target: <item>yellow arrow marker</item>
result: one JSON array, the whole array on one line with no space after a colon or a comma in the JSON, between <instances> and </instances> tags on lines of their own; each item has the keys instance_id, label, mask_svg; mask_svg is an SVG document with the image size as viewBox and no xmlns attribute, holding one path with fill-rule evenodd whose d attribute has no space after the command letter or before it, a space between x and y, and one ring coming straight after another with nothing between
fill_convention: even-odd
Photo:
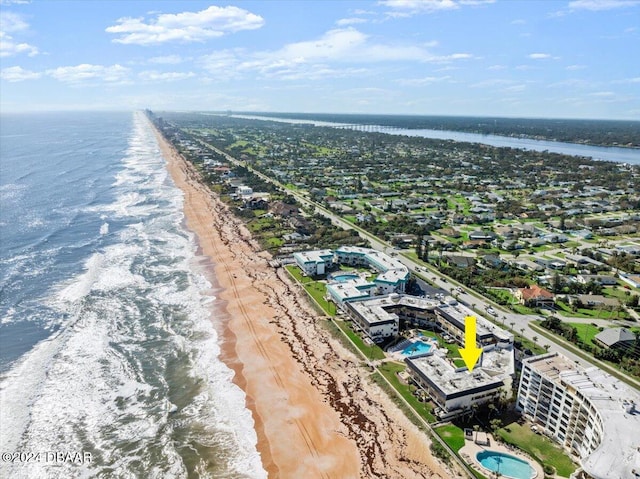
<instances>
[{"instance_id":1,"label":"yellow arrow marker","mask_svg":"<svg viewBox=\"0 0 640 479\"><path fill-rule=\"evenodd\" d=\"M467 367L469 372L472 372L482 352L481 348L476 347L476 316L467 316L465 319L465 348L459 348L459 352Z\"/></svg>"}]
</instances>

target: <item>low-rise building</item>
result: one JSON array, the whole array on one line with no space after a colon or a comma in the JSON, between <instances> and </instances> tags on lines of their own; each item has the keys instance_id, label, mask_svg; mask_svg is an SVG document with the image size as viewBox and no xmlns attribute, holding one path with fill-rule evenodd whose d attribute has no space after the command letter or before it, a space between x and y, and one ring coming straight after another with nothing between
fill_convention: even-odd
<instances>
[{"instance_id":1,"label":"low-rise building","mask_svg":"<svg viewBox=\"0 0 640 479\"><path fill-rule=\"evenodd\" d=\"M375 283L359 278L343 282L331 282L327 284L327 292L331 300L339 307L343 309L347 303L367 299L374 295L377 289Z\"/></svg>"},{"instance_id":2,"label":"low-rise building","mask_svg":"<svg viewBox=\"0 0 640 479\"><path fill-rule=\"evenodd\" d=\"M554 305L554 294L545 289L536 285L532 285L527 288L520 288L516 291L515 296L521 304L528 306L539 307L546 307Z\"/></svg>"},{"instance_id":3,"label":"low-rise building","mask_svg":"<svg viewBox=\"0 0 640 479\"><path fill-rule=\"evenodd\" d=\"M318 250L294 253L294 258L297 264L304 273L310 276L324 275L332 264L334 255L331 250L326 249L324 250Z\"/></svg>"},{"instance_id":4,"label":"low-rise building","mask_svg":"<svg viewBox=\"0 0 640 479\"><path fill-rule=\"evenodd\" d=\"M435 309L436 317L436 322L441 329L456 339L460 344L464 344L465 330L465 318L469 316L476 316L476 341L482 347L497 344L504 346L514 343L514 338L513 334L499 327L483 317L478 315L469 308L450 298L439 304Z\"/></svg>"},{"instance_id":5,"label":"low-rise building","mask_svg":"<svg viewBox=\"0 0 640 479\"><path fill-rule=\"evenodd\" d=\"M435 353L422 356L416 356L405 358L409 373L413 381L428 394L438 407L435 412L439 419L444 420L463 414L476 404L480 405L499 397L504 384L503 378L490 375L481 368L475 367L472 373L468 372L466 367L457 368L441 355Z\"/></svg>"},{"instance_id":6,"label":"low-rise building","mask_svg":"<svg viewBox=\"0 0 640 479\"><path fill-rule=\"evenodd\" d=\"M617 279L610 275L596 275L584 274L580 274L576 276L576 280L578 283L585 284L592 282L599 284L603 286L612 286L617 284Z\"/></svg>"},{"instance_id":7,"label":"low-rise building","mask_svg":"<svg viewBox=\"0 0 640 479\"><path fill-rule=\"evenodd\" d=\"M399 318L397 314L388 310L385 306L389 305L388 297L383 298L379 298L366 299L347 303L345 310L356 326L360 329L371 339L375 342L379 342L387 338L397 335L399 330Z\"/></svg>"},{"instance_id":8,"label":"low-rise building","mask_svg":"<svg viewBox=\"0 0 640 479\"><path fill-rule=\"evenodd\" d=\"M400 261L374 249L350 246L343 246L334 251L334 261L337 263L355 266L366 266L372 268L380 273L374 280L374 282L378 288L378 294L388 294L394 292L404 292L405 288L410 276L408 268Z\"/></svg>"},{"instance_id":9,"label":"low-rise building","mask_svg":"<svg viewBox=\"0 0 640 479\"><path fill-rule=\"evenodd\" d=\"M580 462L581 467L572 477L583 479L631 479L640 477L640 441L637 433L640 429L640 411L635 410L640 403L640 393L595 366L585 370L556 352L524 359L516 404L517 409L543 429L544 433L559 443Z\"/></svg>"},{"instance_id":10,"label":"low-rise building","mask_svg":"<svg viewBox=\"0 0 640 479\"><path fill-rule=\"evenodd\" d=\"M595 342L608 349L613 348L627 349L633 346L636 340L636 336L631 330L622 327L618 328L609 328L602 331L594 337Z\"/></svg>"}]
</instances>

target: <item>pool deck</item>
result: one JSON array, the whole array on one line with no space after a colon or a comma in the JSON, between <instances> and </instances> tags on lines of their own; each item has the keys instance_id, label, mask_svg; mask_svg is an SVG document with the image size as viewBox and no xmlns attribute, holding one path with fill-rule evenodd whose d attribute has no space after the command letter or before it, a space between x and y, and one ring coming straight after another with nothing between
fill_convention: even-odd
<instances>
[{"instance_id":1,"label":"pool deck","mask_svg":"<svg viewBox=\"0 0 640 479\"><path fill-rule=\"evenodd\" d=\"M519 450L508 447L502 443L496 441L490 434L483 432L478 432L477 437L479 444L472 440L465 439L465 445L458 451L463 460L483 474L489 477L496 477L482 466L476 458L477 453L488 450L500 452L517 457L530 463L536 472L536 479L544 479L544 471L539 463ZM476 439L476 433L474 430L472 438Z\"/></svg>"}]
</instances>

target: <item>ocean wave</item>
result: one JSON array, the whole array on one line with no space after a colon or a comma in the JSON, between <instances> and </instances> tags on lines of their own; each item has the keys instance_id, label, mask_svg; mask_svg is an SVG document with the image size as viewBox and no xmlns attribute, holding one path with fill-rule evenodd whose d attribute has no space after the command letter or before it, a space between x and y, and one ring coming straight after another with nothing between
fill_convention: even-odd
<instances>
[{"instance_id":1,"label":"ocean wave","mask_svg":"<svg viewBox=\"0 0 640 479\"><path fill-rule=\"evenodd\" d=\"M15 467L8 463L0 466L1 477L175 477L266 478L256 446L257 438L251 413L245 406L245 393L233 383L233 373L220 359L219 339L211 321L211 308L216 304L215 291L203 275L192 270L196 248L192 234L183 229L182 195L168 180L152 131L143 116L134 117L134 132L122 163L122 174L111 203L95 206L94 237L89 242L96 248L82 263L81 271L49 290L47 298L40 300L59 329L27 353L0 379L0 409L11 412L10 419L3 418L2 451L63 450L70 452L91 451L93 462L85 464L63 464L55 467L34 463ZM34 251L13 260L15 265L28 263L38 254ZM126 213L112 232L109 225L120 212ZM102 232L110 231L107 243Z\"/></svg>"}]
</instances>

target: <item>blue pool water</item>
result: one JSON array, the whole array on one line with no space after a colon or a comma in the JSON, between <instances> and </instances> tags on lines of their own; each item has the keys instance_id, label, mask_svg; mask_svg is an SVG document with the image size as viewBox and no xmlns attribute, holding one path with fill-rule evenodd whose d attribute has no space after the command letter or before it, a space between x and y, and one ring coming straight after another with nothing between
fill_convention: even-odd
<instances>
[{"instance_id":1,"label":"blue pool water","mask_svg":"<svg viewBox=\"0 0 640 479\"><path fill-rule=\"evenodd\" d=\"M479 452L476 457L481 464L487 469L494 472L498 472L504 477L510 477L516 479L530 479L534 476L535 471L529 463L516 457L496 451L488 451Z\"/></svg>"},{"instance_id":2,"label":"blue pool water","mask_svg":"<svg viewBox=\"0 0 640 479\"><path fill-rule=\"evenodd\" d=\"M332 277L331 279L336 282L343 283L352 280L356 279L360 276L353 274L340 274L342 275L337 275Z\"/></svg>"},{"instance_id":3,"label":"blue pool water","mask_svg":"<svg viewBox=\"0 0 640 479\"><path fill-rule=\"evenodd\" d=\"M429 352L431 349L431 345L426 343L422 341L415 341L414 343L405 348L401 353L405 356L411 356L419 354L423 354Z\"/></svg>"}]
</instances>

